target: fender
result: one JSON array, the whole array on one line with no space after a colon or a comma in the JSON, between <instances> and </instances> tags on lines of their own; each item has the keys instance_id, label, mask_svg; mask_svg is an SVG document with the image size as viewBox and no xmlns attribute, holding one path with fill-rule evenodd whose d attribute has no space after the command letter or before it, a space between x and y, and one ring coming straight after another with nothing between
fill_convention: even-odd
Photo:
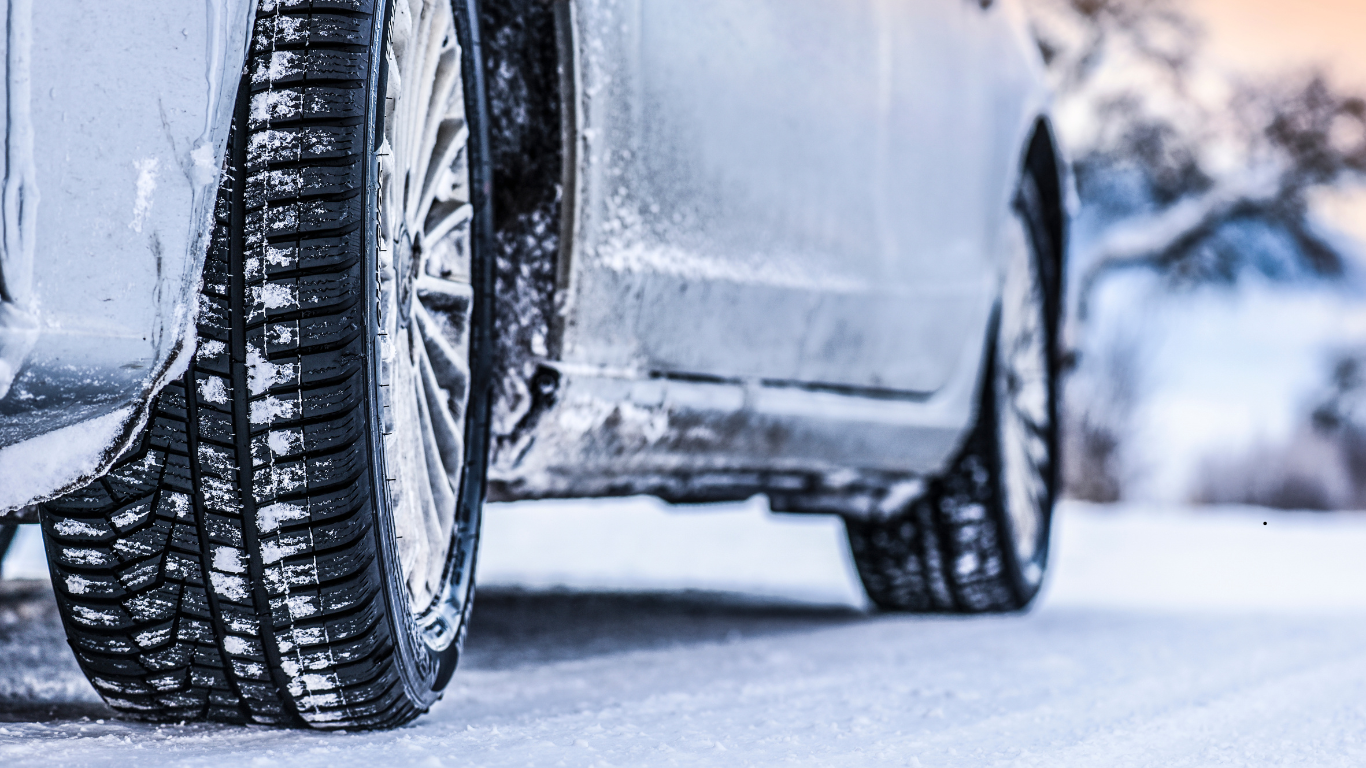
<instances>
[{"instance_id":1,"label":"fender","mask_svg":"<svg viewBox=\"0 0 1366 768\"><path fill-rule=\"evenodd\" d=\"M55 497L105 472L146 421L146 405L167 380L182 372L191 354L198 285L212 220L212 209L254 8L251 0L207 0L195 3L132 0L104 3L9 1L5 32L5 97L8 108L0 248L0 444L0 511Z\"/></svg>"}]
</instances>

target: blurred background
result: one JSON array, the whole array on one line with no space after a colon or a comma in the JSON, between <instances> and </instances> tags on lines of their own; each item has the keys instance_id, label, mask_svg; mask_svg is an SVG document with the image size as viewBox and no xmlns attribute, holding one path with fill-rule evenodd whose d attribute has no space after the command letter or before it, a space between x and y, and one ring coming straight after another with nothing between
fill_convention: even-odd
<instances>
[{"instance_id":1,"label":"blurred background","mask_svg":"<svg viewBox=\"0 0 1366 768\"><path fill-rule=\"evenodd\" d=\"M1074 163L1078 201L1071 240L1069 342L1073 366L1067 389L1067 493L1081 500L1209 504L1250 504L1290 509L1359 509L1366 501L1366 366L1366 287L1362 246L1366 233L1366 52L1356 38L1366 21L1366 4L1337 0L1293 4L1266 0L1028 0L1036 34L1057 90L1057 125Z\"/></svg>"}]
</instances>

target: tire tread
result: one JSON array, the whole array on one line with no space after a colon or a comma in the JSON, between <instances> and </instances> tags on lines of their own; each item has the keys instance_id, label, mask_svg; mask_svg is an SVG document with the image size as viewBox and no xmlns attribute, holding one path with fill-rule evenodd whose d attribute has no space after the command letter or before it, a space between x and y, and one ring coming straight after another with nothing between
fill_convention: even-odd
<instances>
[{"instance_id":1,"label":"tire tread","mask_svg":"<svg viewBox=\"0 0 1366 768\"><path fill-rule=\"evenodd\" d=\"M191 719L339 728L396 726L421 714L402 687L380 569L368 439L363 306L364 114L373 0L261 0L205 268L198 329L202 343L186 376L158 395L145 438L107 477L42 509L63 618L81 665L111 707L128 716L159 721ZM164 636L162 644L143 649L136 638Z\"/></svg>"}]
</instances>

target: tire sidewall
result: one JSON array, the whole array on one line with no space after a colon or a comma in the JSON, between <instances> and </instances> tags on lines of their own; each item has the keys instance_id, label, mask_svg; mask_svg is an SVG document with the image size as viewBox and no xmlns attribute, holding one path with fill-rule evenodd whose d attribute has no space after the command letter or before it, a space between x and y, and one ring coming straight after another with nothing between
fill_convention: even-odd
<instances>
[{"instance_id":1,"label":"tire sidewall","mask_svg":"<svg viewBox=\"0 0 1366 768\"><path fill-rule=\"evenodd\" d=\"M434 605L456 604L454 637L444 649L430 647L414 615L401 565L383 443L381 411L378 286L379 192L378 148L383 130L382 88L390 20L395 0L376 0L378 22L372 36L366 100L366 127L364 271L366 296L373 297L365 302L367 439L374 492L374 534L386 610L394 642L394 661L409 699L422 710L436 701L457 664L473 597L473 582L487 460L488 440L481 430L483 420L474 417L487 372L472 363L469 398L466 409L465 460L458 492L458 507L447 558L442 591ZM472 343L478 338L475 327L480 313L471 315ZM463 3L455 2L455 13L459 14ZM463 49L467 42L463 34L459 42Z\"/></svg>"},{"instance_id":2,"label":"tire sidewall","mask_svg":"<svg viewBox=\"0 0 1366 768\"><path fill-rule=\"evenodd\" d=\"M1024 574L1030 563L1021 562L1016 545L1014 528L1006 501L1007 488L1004 469L1003 442L996 377L1001 353L1000 333L1002 308L998 306L988 347L980 407L979 426L987 439L994 498L990 506L995 523L1006 543L1000 550L1021 607L1027 605L1041 589L1047 570L1051 538L1052 517L1057 497L1060 460L1060 432L1059 427L1060 373L1058 347L1060 323L1058 269L1046 270L1042 259L1055 257L1041 247L1039 232L1046 226L1036 205L1042 202L1037 197L1019 193L1012 208L1012 215L1017 217L1025 235L1031 271L1040 288L1038 293L1040 305L1035 308L1042 316L1046 348L1048 431L1046 438L1049 456L1049 464L1044 479L1046 491L1039 512L1039 527L1036 554L1032 564L1039 569L1039 577L1031 582ZM1020 186L1034 184L1033 171L1026 166Z\"/></svg>"}]
</instances>

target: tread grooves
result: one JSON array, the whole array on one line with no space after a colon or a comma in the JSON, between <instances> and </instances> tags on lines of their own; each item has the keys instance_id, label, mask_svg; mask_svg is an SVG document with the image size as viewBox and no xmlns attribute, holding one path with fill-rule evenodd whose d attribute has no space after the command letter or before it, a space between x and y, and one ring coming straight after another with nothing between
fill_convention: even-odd
<instances>
[{"instance_id":1,"label":"tread grooves","mask_svg":"<svg viewBox=\"0 0 1366 768\"><path fill-rule=\"evenodd\" d=\"M229 282L230 319L229 344L232 397L232 422L238 479L237 491L241 506L241 534L251 581L251 596L258 627L257 636L268 664L268 672L276 688L275 695L291 719L301 721L293 699L285 694L287 682L280 668L279 653L267 628L274 628L257 539L257 506L252 491L254 479L248 401L240 394L248 392L247 313L246 302L247 276L241 266L247 263L247 237L250 230L246 200L248 145L251 132L248 127L250 100L239 97L235 121L238 128L231 144L232 166L237 176L232 195ZM244 75L240 89L244 92L250 88L249 77Z\"/></svg>"},{"instance_id":2,"label":"tread grooves","mask_svg":"<svg viewBox=\"0 0 1366 768\"><path fill-rule=\"evenodd\" d=\"M203 532L206 513L200 479L200 466L195 457L198 447L197 430L197 397L187 396L187 418L186 443L191 459L189 463L193 487L197 490L191 495L197 528ZM218 595L206 578L205 593L210 612L210 621L216 640L216 650L223 665L226 683L238 700L238 709L245 721L250 715L245 706L245 701L233 675L227 671L231 669L231 663L223 649L227 633L222 621ZM199 535L200 547L198 553L201 564L211 563L212 558L208 536ZM188 394L195 380L195 367L192 361L185 375L185 386Z\"/></svg>"},{"instance_id":3,"label":"tread grooves","mask_svg":"<svg viewBox=\"0 0 1366 768\"><path fill-rule=\"evenodd\" d=\"M415 718L426 704L405 687L403 618L390 615L390 588L374 526L379 514L371 467L367 345L372 265L364 252L370 149L367 145L374 0L260 0L246 70L242 77L205 265L198 320L199 348L185 375L158 394L142 443L105 478L42 508L47 545L65 625L81 666L112 707L131 717L164 721L190 719L339 728L396 726ZM282 51L309 63L276 84L272 57ZM295 112L257 103L275 94Z\"/></svg>"}]
</instances>

